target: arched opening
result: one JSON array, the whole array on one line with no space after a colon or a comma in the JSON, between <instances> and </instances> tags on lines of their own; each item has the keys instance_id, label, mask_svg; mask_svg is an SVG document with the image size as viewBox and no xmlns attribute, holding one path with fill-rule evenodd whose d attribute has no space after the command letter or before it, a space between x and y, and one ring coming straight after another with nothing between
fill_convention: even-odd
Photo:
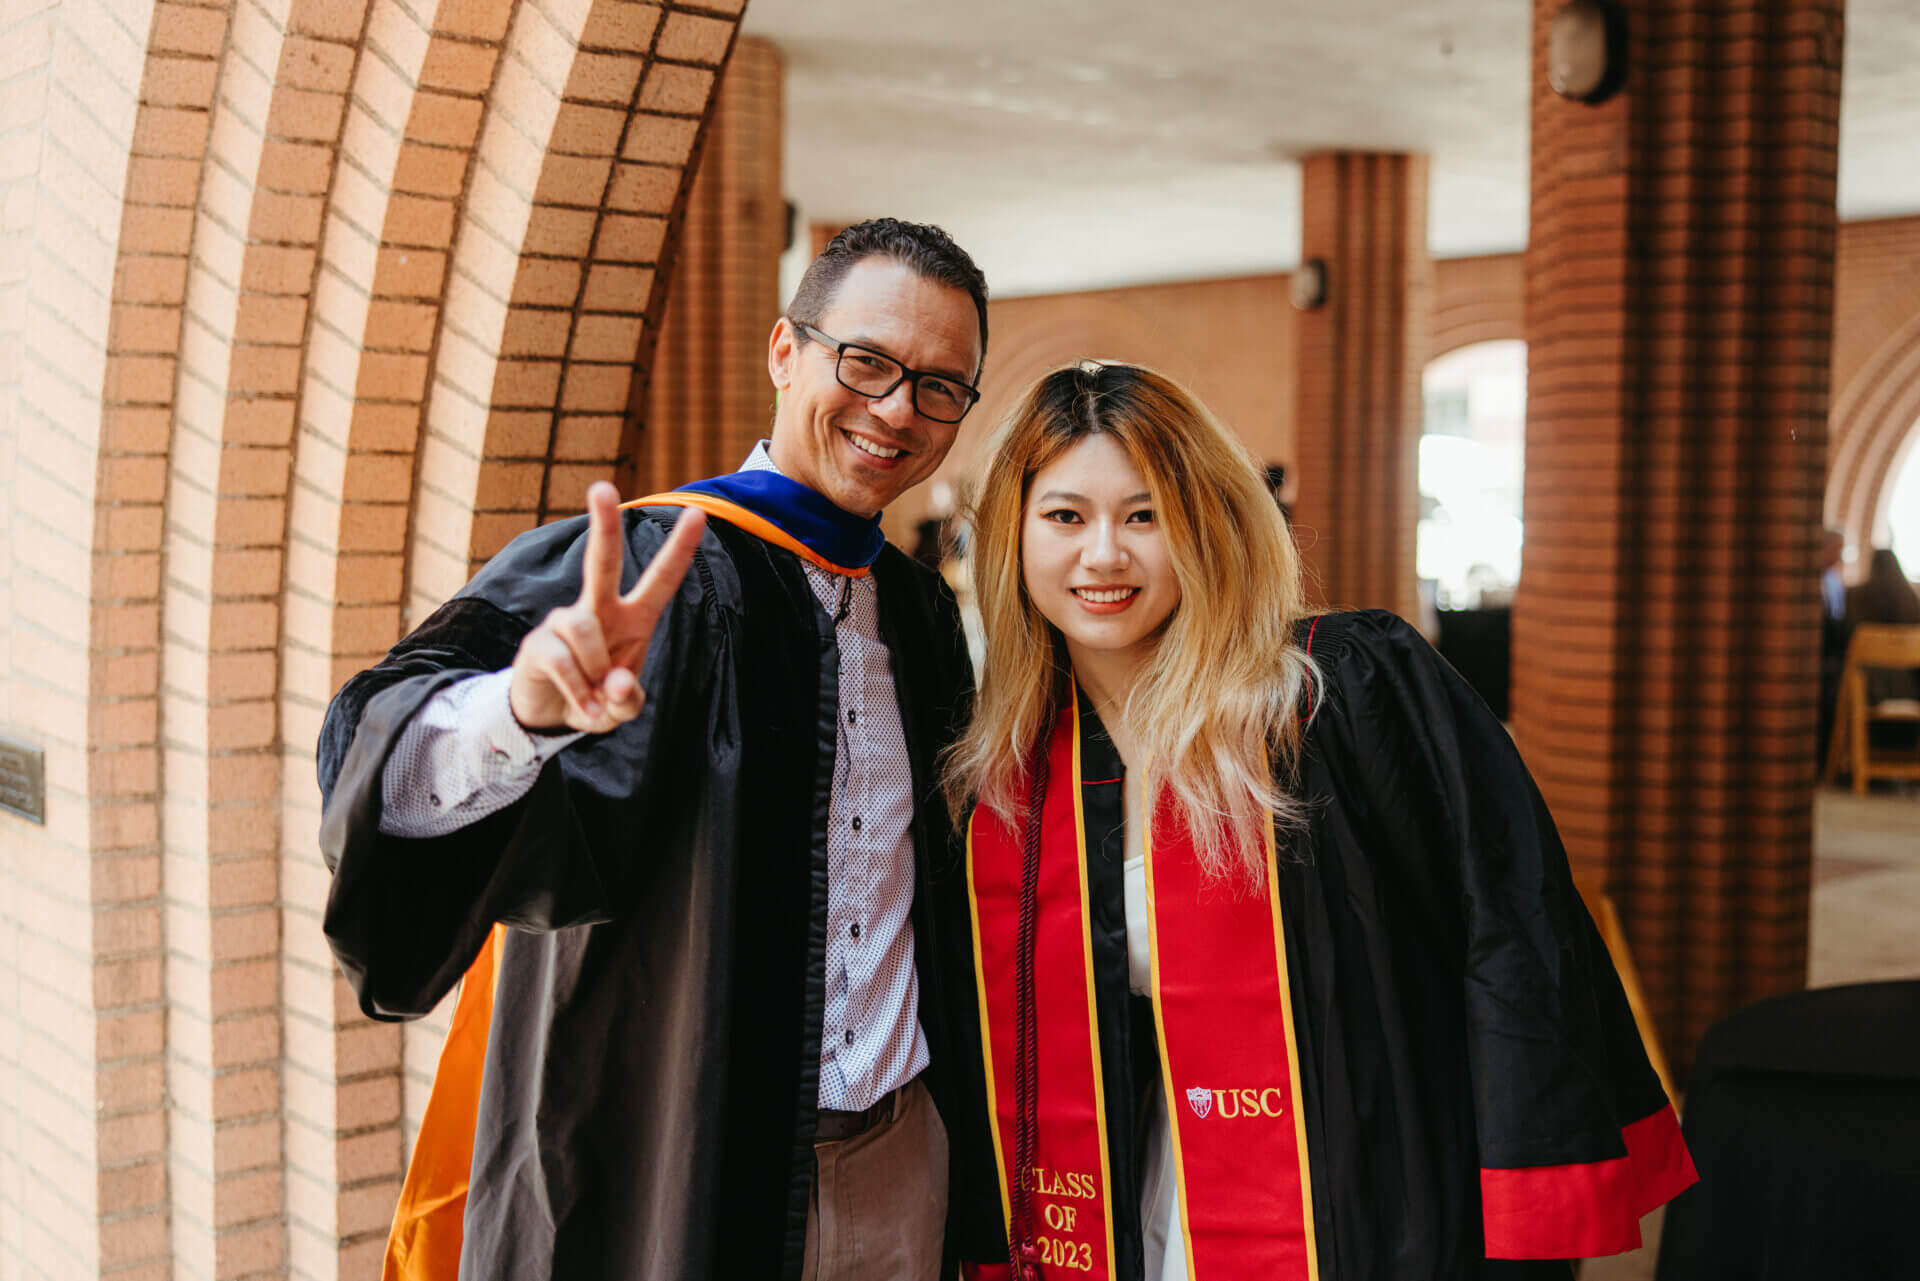
<instances>
[{"instance_id":1,"label":"arched opening","mask_svg":"<svg viewBox=\"0 0 1920 1281\"><path fill-rule=\"evenodd\" d=\"M1423 375L1424 420L1419 450L1420 517L1417 528L1417 573L1436 609L1466 610L1509 604L1520 575L1526 386L1526 343L1515 340L1491 340L1459 348L1428 363Z\"/></svg>"},{"instance_id":2,"label":"arched opening","mask_svg":"<svg viewBox=\"0 0 1920 1281\"><path fill-rule=\"evenodd\" d=\"M1920 568L1920 421L1916 421L1902 445L1890 474L1884 509L1884 519L1889 545L1906 568L1910 579Z\"/></svg>"}]
</instances>

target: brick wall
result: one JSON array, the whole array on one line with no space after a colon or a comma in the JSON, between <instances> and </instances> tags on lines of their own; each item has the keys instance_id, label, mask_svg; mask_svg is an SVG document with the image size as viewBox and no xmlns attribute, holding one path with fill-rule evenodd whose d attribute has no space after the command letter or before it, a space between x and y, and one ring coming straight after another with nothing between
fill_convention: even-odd
<instances>
[{"instance_id":1,"label":"brick wall","mask_svg":"<svg viewBox=\"0 0 1920 1281\"><path fill-rule=\"evenodd\" d=\"M153 746L158 524L141 512L116 510L158 489L152 464L115 456L129 444L153 440L153 423L130 404L167 377L168 363L117 358L129 346L168 347L165 332L134 339L140 317L121 317L115 301L132 290L167 295L178 272L122 267L115 246L154 230L128 206L131 152L163 146L142 107L150 6L82 1L60 5L9 5L0 11L0 503L0 638L0 728L45 749L46 825L0 817L0 1277L70 1278L164 1253L163 1178L163 998L154 802L160 778Z\"/></svg>"},{"instance_id":2,"label":"brick wall","mask_svg":"<svg viewBox=\"0 0 1920 1281\"><path fill-rule=\"evenodd\" d=\"M1203 397L1263 458L1294 460L1294 313L1287 301L1289 276L1278 274L1005 299L989 305L994 340L982 395L939 478L950 481L965 475L991 425L1034 377L1066 361L1094 352L1166 367ZM1842 223L1836 264L1830 467L1826 504L1828 522L1848 528L1858 545L1871 537L1899 447L1920 419L1920 217ZM1523 254L1436 260L1429 359L1475 342L1525 338ZM931 497L925 486L904 497L886 516L890 536L907 541Z\"/></svg>"},{"instance_id":3,"label":"brick wall","mask_svg":"<svg viewBox=\"0 0 1920 1281\"><path fill-rule=\"evenodd\" d=\"M1888 490L1896 466L1920 425L1920 218L1896 218L1842 225L1835 279L1834 369L1828 479L1824 508L1826 523L1842 528L1856 548L1887 544Z\"/></svg>"},{"instance_id":4,"label":"brick wall","mask_svg":"<svg viewBox=\"0 0 1920 1281\"><path fill-rule=\"evenodd\" d=\"M786 209L783 191L783 65L778 51L766 40L742 38L729 61L676 246L669 297L645 390L618 445L622 494L639 496L734 468L771 426L774 398L766 363L769 331L781 313L779 262L786 240ZM576 505L550 509L549 516L572 515ZM604 468L615 454L607 450L600 465Z\"/></svg>"},{"instance_id":5,"label":"brick wall","mask_svg":"<svg viewBox=\"0 0 1920 1281\"><path fill-rule=\"evenodd\" d=\"M1293 383L1296 312L1290 307L1286 275L1266 275L1207 281L1184 282L989 301L990 342L980 401L964 421L953 449L933 480L954 485L970 475L993 428L1037 377L1072 360L1089 357L1137 362L1159 369L1191 389L1263 459L1277 461L1292 458L1294 408L1289 390ZM883 522L891 538L911 548L914 528L932 502L933 483L910 492L888 509Z\"/></svg>"}]
</instances>

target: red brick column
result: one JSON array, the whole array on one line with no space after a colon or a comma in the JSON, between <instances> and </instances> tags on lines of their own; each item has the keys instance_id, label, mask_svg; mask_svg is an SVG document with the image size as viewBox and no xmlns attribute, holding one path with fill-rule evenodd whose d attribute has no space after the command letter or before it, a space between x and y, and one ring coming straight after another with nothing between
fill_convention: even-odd
<instances>
[{"instance_id":1,"label":"red brick column","mask_svg":"<svg viewBox=\"0 0 1920 1281\"><path fill-rule=\"evenodd\" d=\"M1805 975L1818 658L1816 549L1826 437L1835 242L1835 164L1841 40L1840 0L1715 0L1679 8L1646 0L1629 3L1630 61L1625 91L1597 108L1560 99L1546 87L1546 32L1559 0L1536 2L1532 83L1532 230L1527 260L1530 359L1525 570L1514 617L1514 703L1517 732L1580 870L1600 876L1618 904L1662 1034L1680 1067L1710 1021L1761 996L1802 985Z\"/></svg>"},{"instance_id":2,"label":"red brick column","mask_svg":"<svg viewBox=\"0 0 1920 1281\"><path fill-rule=\"evenodd\" d=\"M1323 152L1304 161L1303 260L1323 259L1327 268L1327 302L1301 315L1297 328L1296 440L1300 474L1295 530L1311 574L1309 596L1336 607L1387 607L1413 618L1417 609L1414 547L1417 517L1417 445L1422 416L1420 378L1431 321L1432 266L1427 253L1427 162L1421 156Z\"/></svg>"},{"instance_id":3,"label":"red brick column","mask_svg":"<svg viewBox=\"0 0 1920 1281\"><path fill-rule=\"evenodd\" d=\"M776 47L761 38L737 38L703 144L667 286L668 298L648 382L635 384L637 411L627 438L625 488L638 494L733 469L770 427L774 400L766 366L768 333L780 313L779 260L787 239L782 160L784 64Z\"/></svg>"},{"instance_id":4,"label":"red brick column","mask_svg":"<svg viewBox=\"0 0 1920 1281\"><path fill-rule=\"evenodd\" d=\"M818 257L835 236L850 224L839 221L826 222L816 221L809 224L809 238L812 256Z\"/></svg>"}]
</instances>

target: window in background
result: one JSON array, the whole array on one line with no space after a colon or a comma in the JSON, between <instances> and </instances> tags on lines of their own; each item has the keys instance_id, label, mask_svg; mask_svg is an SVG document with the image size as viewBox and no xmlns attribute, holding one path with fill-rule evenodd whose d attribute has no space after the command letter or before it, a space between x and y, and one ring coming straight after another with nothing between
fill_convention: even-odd
<instances>
[{"instance_id":1,"label":"window in background","mask_svg":"<svg viewBox=\"0 0 1920 1281\"><path fill-rule=\"evenodd\" d=\"M1521 568L1526 362L1526 343L1506 340L1478 343L1430 361L1423 374L1424 425L1419 451L1420 518L1417 535L1417 574L1432 583L1434 604L1441 609L1467 609L1510 602Z\"/></svg>"},{"instance_id":2,"label":"window in background","mask_svg":"<svg viewBox=\"0 0 1920 1281\"><path fill-rule=\"evenodd\" d=\"M1890 545L1910 578L1920 572L1920 423L1916 423L1904 448L1904 457L1897 463L1887 501Z\"/></svg>"}]
</instances>

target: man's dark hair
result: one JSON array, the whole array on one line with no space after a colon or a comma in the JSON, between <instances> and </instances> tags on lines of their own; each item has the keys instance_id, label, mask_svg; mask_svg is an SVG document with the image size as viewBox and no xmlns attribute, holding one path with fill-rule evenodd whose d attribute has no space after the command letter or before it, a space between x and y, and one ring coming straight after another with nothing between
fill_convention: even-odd
<instances>
[{"instance_id":1,"label":"man's dark hair","mask_svg":"<svg viewBox=\"0 0 1920 1281\"><path fill-rule=\"evenodd\" d=\"M981 361L984 366L988 332L986 280L974 261L939 226L882 218L854 224L837 233L808 267L787 310L788 317L795 322L817 326L847 273L859 262L874 256L886 256L926 279L967 292L976 307L981 343ZM796 331L796 341L808 341L804 331Z\"/></svg>"}]
</instances>

